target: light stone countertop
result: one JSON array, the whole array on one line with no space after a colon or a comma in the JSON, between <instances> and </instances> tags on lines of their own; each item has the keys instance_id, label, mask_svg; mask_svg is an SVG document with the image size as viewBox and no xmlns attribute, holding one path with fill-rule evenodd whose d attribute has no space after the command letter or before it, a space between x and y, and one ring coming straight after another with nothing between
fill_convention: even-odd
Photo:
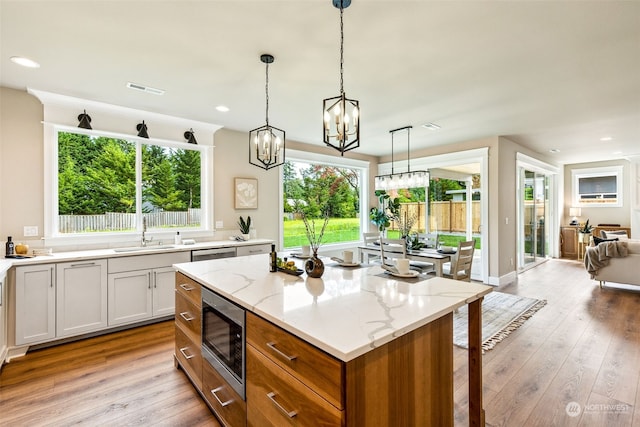
<instances>
[{"instance_id":1,"label":"light stone countertop","mask_svg":"<svg viewBox=\"0 0 640 427\"><path fill-rule=\"evenodd\" d=\"M437 277L412 283L385 274L379 266L368 266L360 268L341 267L328 258L324 258L325 270L321 279L308 278L306 274L295 276L280 272L269 273L269 255L262 254L239 258L231 258L173 265L178 270L206 287L288 331L343 361L349 361L400 336L418 328L454 310L491 292L492 286L463 282ZM296 260L297 267L302 268L303 260Z\"/></svg>"},{"instance_id":2,"label":"light stone countertop","mask_svg":"<svg viewBox=\"0 0 640 427\"><path fill-rule=\"evenodd\" d=\"M63 252L55 252L50 255L43 255L30 258L17 259L9 258L0 258L0 274L9 270L12 266L25 265L31 265L72 261L76 261L117 257L145 255L187 251L216 248L245 246L267 244L273 243L273 241L268 239L253 239L248 241L223 240L204 242L200 242L190 245L178 245L168 244L164 246L172 246L166 249L155 249L154 244L150 244L145 250L139 250L128 252L118 252L113 248L86 250Z\"/></svg>"}]
</instances>

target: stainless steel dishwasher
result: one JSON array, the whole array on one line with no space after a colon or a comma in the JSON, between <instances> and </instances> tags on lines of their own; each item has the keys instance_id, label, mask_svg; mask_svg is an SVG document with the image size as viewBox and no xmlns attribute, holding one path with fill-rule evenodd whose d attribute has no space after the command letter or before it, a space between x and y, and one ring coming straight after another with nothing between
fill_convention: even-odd
<instances>
[{"instance_id":1,"label":"stainless steel dishwasher","mask_svg":"<svg viewBox=\"0 0 640 427\"><path fill-rule=\"evenodd\" d=\"M234 257L236 256L236 247L224 247L222 248L215 248L209 249L195 250L191 251L191 262L206 260Z\"/></svg>"}]
</instances>

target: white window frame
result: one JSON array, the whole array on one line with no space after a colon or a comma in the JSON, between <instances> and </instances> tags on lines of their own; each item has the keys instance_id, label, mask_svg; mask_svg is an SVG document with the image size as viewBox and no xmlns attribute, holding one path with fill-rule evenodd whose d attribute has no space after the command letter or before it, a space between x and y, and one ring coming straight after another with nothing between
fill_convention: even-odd
<instances>
[{"instance_id":1,"label":"white window frame","mask_svg":"<svg viewBox=\"0 0 640 427\"><path fill-rule=\"evenodd\" d=\"M209 219L213 210L212 197L212 181L213 171L211 167L212 161L212 147L204 145L190 145L186 147L186 143L152 138L142 138L135 136L103 131L87 130L60 124L45 123L45 164L44 237L48 243L63 244L76 243L89 244L116 244L138 238L141 229L131 232L109 233L105 232L87 233L59 233L58 208L58 132L66 132L83 134L99 137L105 137L125 140L136 144L136 151L140 154L141 144L156 145L168 147L201 151L201 226L184 230L182 234L188 236L213 232L211 223ZM172 240L176 229L164 231L160 230L153 230L148 234L154 236L158 240ZM136 188L136 214L141 216L141 207L142 197L140 188ZM136 181L140 182L142 172L137 161L136 166ZM136 221L140 229L142 221Z\"/></svg>"},{"instance_id":2,"label":"white window frame","mask_svg":"<svg viewBox=\"0 0 640 427\"><path fill-rule=\"evenodd\" d=\"M595 208L608 207L623 207L623 166L607 166L609 167L604 167L581 169L572 169L572 206L579 207ZM616 197L615 201L608 201L605 199L600 199L606 201L600 202L584 202L580 197L579 192L579 180L585 178L606 177L609 176L616 176Z\"/></svg>"},{"instance_id":3,"label":"white window frame","mask_svg":"<svg viewBox=\"0 0 640 427\"><path fill-rule=\"evenodd\" d=\"M286 161L302 162L312 164L319 164L343 168L357 169L360 170L360 227L361 233L368 230L369 219L368 215L369 197L369 176L370 162L362 160L340 157L289 149L286 149ZM354 241L335 243L322 245L322 249L337 250L353 248L355 242L359 244L360 240ZM284 212L280 208L279 217L279 247L284 249L284 232L283 228L284 218ZM279 206L284 206L283 173L281 170L279 178L280 197Z\"/></svg>"}]
</instances>

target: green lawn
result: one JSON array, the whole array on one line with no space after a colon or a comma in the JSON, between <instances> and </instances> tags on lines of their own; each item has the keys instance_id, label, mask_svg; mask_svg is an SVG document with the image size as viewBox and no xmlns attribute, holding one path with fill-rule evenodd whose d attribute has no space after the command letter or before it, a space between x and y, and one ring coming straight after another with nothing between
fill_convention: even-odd
<instances>
[{"instance_id":1,"label":"green lawn","mask_svg":"<svg viewBox=\"0 0 640 427\"><path fill-rule=\"evenodd\" d=\"M362 240L362 236L359 226L361 221L357 218L331 218L328 223L322 242L323 245L340 242L357 241ZM284 223L284 244L285 248L298 247L302 245L308 244L304 224L302 220L286 220ZM459 241L466 240L464 235L444 234L440 234L439 241L446 246L457 246ZM388 230L387 234L389 238L399 238L399 232L395 230ZM315 219L316 232L319 233L323 223L323 219ZM476 237L476 249L480 249L480 239Z\"/></svg>"}]
</instances>

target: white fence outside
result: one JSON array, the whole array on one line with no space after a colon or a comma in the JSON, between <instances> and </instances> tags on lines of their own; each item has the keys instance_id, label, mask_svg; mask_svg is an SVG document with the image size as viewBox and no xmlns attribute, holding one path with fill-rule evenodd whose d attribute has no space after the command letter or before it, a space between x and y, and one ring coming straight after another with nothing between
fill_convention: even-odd
<instances>
[{"instance_id":1,"label":"white fence outside","mask_svg":"<svg viewBox=\"0 0 640 427\"><path fill-rule=\"evenodd\" d=\"M59 233L111 232L131 231L136 230L136 215L132 213L114 213L111 212L100 215L59 215ZM178 212L154 212L142 214L147 218L147 225L148 229L161 228L184 227L198 227L201 223L201 208Z\"/></svg>"}]
</instances>

